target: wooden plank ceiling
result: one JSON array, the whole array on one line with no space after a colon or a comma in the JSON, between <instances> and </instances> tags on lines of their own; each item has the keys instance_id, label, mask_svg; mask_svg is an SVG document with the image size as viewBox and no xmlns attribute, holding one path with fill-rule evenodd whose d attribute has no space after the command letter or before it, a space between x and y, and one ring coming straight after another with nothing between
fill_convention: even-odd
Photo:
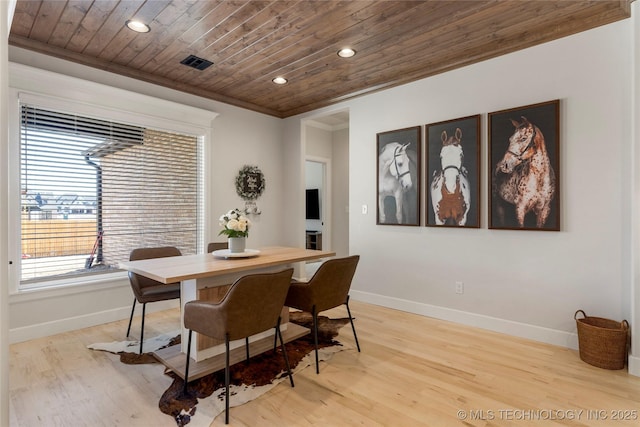
<instances>
[{"instance_id":1,"label":"wooden plank ceiling","mask_svg":"<svg viewBox=\"0 0 640 427\"><path fill-rule=\"evenodd\" d=\"M287 117L375 91L409 82L610 23L630 17L630 0L576 1L572 0L432 1L335 1L131 0L18 0L9 38L9 44L279 117ZM202 72L179 63L191 54L214 63ZM136 33L125 27L125 21L133 18L149 23L150 33ZM356 56L348 59L339 58L336 51L347 46L357 50ZM276 76L286 77L289 83L279 86L271 81Z\"/></svg>"}]
</instances>

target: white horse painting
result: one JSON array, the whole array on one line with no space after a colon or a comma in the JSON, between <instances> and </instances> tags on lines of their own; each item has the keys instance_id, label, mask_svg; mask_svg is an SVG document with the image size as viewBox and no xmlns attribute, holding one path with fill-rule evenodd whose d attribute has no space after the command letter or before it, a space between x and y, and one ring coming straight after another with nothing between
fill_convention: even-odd
<instances>
[{"instance_id":1,"label":"white horse painting","mask_svg":"<svg viewBox=\"0 0 640 427\"><path fill-rule=\"evenodd\" d=\"M403 223L403 196L405 192L412 188L413 184L410 172L410 159L406 152L409 143L403 145L397 142L392 142L385 145L379 155L378 183L379 211L379 223L385 223L386 219L386 215L384 211L384 199L388 196L393 196L395 200L396 210L396 219L398 224Z\"/></svg>"},{"instance_id":2,"label":"white horse painting","mask_svg":"<svg viewBox=\"0 0 640 427\"><path fill-rule=\"evenodd\" d=\"M454 136L448 136L446 130L441 133L442 146L440 154L441 169L434 171L430 192L432 206L435 216L435 225L444 225L448 223L458 226L466 226L467 218L470 207L470 191L467 171L463 164L464 155L461 143L462 133L461 128L456 128Z\"/></svg>"}]
</instances>

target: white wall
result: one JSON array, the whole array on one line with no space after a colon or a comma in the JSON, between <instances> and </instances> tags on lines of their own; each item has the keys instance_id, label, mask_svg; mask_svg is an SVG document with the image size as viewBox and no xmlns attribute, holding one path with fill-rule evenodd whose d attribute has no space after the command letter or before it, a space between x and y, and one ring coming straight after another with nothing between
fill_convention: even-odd
<instances>
[{"instance_id":1,"label":"white wall","mask_svg":"<svg viewBox=\"0 0 640 427\"><path fill-rule=\"evenodd\" d=\"M333 154L332 163L332 248L338 257L349 256L349 144L349 129L342 129L336 130L332 133Z\"/></svg>"},{"instance_id":2,"label":"white wall","mask_svg":"<svg viewBox=\"0 0 640 427\"><path fill-rule=\"evenodd\" d=\"M630 52L632 44L631 23L627 20L362 98L350 102L351 198L350 250L362 256L354 287L359 298L439 317L482 326L575 347L575 311L582 308L588 314L621 320L630 314L629 291L631 287L629 244L630 217L629 213L631 134L630 94L631 74ZM482 113L481 229L421 228L375 226L376 133L467 116ZM560 178L561 232L487 230L487 112L557 99L561 101ZM464 282L465 292L460 296L453 291L456 280ZM369 213L361 216L359 209L362 204L369 205Z\"/></svg>"},{"instance_id":3,"label":"white wall","mask_svg":"<svg viewBox=\"0 0 640 427\"><path fill-rule=\"evenodd\" d=\"M322 128L312 125L306 125L306 141L305 139L306 146L305 155L310 156L331 159L333 155L332 152L332 131L329 129Z\"/></svg>"},{"instance_id":4,"label":"white wall","mask_svg":"<svg viewBox=\"0 0 640 427\"><path fill-rule=\"evenodd\" d=\"M352 288L352 298L575 348L577 343L574 313L579 308L591 315L621 320L633 316L631 298L634 285L631 227L633 148L632 54L634 46L633 20L627 20L340 104L331 108L348 108L350 112L349 156L350 182L349 252L362 255ZM376 133L458 118L482 113L481 229L376 226ZM561 99L560 174L561 232L488 230L487 226L487 113L556 99ZM291 121L320 115L323 109L287 120ZM455 281L464 282L464 295L455 294ZM368 205L368 214L362 215L362 205ZM639 6L633 4L635 16Z\"/></svg>"},{"instance_id":5,"label":"white wall","mask_svg":"<svg viewBox=\"0 0 640 427\"><path fill-rule=\"evenodd\" d=\"M219 230L217 223L219 216L234 207L243 207L244 203L235 191L235 178L242 165L257 165L265 176L265 188L263 194L255 201L262 213L250 216L253 223L247 242L248 247L255 247L284 244L283 232L284 225L281 220L281 211L284 201L284 189L286 164L282 156L282 135L281 120L261 114L228 106L221 110L216 105L216 111L220 112L220 116L214 121L213 132L214 149L212 155L211 178L213 185L211 212L216 228L210 238L220 241L221 237L215 237Z\"/></svg>"},{"instance_id":6,"label":"white wall","mask_svg":"<svg viewBox=\"0 0 640 427\"><path fill-rule=\"evenodd\" d=\"M633 184L631 214L631 218L640 218L640 120L636 120L640 113L640 41L640 3L635 1L632 5L632 17L633 21L631 38L637 42L632 46L632 85L633 101L630 113L632 118L633 126L633 143L630 159L633 166ZM640 221L632 221L631 233L629 234L632 239L632 247L630 251L632 258L632 267L630 273L631 280L634 285L629 290L629 301L631 301L631 331L640 331ZM629 359L629 371L640 376L640 333L632 333L632 355Z\"/></svg>"}]
</instances>

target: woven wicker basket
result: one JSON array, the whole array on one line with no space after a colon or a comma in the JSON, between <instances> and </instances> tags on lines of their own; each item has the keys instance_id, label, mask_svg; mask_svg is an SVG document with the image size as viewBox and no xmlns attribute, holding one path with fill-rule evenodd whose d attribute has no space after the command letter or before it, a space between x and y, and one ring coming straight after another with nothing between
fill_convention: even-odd
<instances>
[{"instance_id":1,"label":"woven wicker basket","mask_svg":"<svg viewBox=\"0 0 640 427\"><path fill-rule=\"evenodd\" d=\"M577 310L574 316L577 326L579 346L579 352L581 360L594 366L606 369L615 370L624 368L627 358L628 352L629 326L627 321L618 322L613 320L597 317L587 316L583 310ZM579 313L583 314L584 318L578 318Z\"/></svg>"}]
</instances>

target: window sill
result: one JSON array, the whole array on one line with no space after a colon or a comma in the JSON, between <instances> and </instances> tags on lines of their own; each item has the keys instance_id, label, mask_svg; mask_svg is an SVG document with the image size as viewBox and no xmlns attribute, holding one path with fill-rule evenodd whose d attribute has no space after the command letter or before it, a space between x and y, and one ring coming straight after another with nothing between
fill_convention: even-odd
<instances>
[{"instance_id":1,"label":"window sill","mask_svg":"<svg viewBox=\"0 0 640 427\"><path fill-rule=\"evenodd\" d=\"M13 292L9 294L9 303L18 303L82 293L92 292L98 290L129 286L128 276L126 271L119 271L117 272L104 274L92 277L83 277L65 281L45 282Z\"/></svg>"}]
</instances>

